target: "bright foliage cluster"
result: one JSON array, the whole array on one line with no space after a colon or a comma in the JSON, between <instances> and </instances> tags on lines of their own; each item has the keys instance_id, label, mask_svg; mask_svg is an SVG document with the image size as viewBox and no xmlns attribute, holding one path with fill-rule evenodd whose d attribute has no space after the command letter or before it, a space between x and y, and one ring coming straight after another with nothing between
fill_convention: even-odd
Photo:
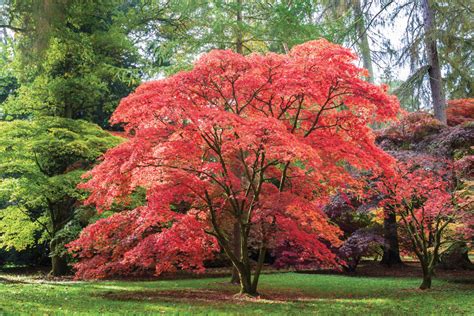
<instances>
[{"instance_id":1,"label":"bright foliage cluster","mask_svg":"<svg viewBox=\"0 0 474 316\"><path fill-rule=\"evenodd\" d=\"M467 99L461 99L449 100L446 110L448 125L453 126L461 124L465 122L474 121L474 98Z\"/></svg>"},{"instance_id":2,"label":"bright foliage cluster","mask_svg":"<svg viewBox=\"0 0 474 316\"><path fill-rule=\"evenodd\" d=\"M426 112L408 112L397 123L379 131L379 137L391 139L396 142L414 142L422 140L426 136L439 131L445 126L431 114Z\"/></svg>"},{"instance_id":3,"label":"bright foliage cluster","mask_svg":"<svg viewBox=\"0 0 474 316\"><path fill-rule=\"evenodd\" d=\"M463 235L463 237L469 239L469 235L472 230L473 214L468 208L461 207L465 201L460 197L456 198L454 194L454 172L452 163L446 160L427 155L418 155L405 159L399 160L396 167L396 173L389 178L378 182L377 188L385 198L381 201L382 205L395 211L403 232L410 240L410 249L420 257L424 251L441 251L442 244L450 240L455 240Z\"/></svg>"},{"instance_id":4,"label":"bright foliage cluster","mask_svg":"<svg viewBox=\"0 0 474 316\"><path fill-rule=\"evenodd\" d=\"M273 54L244 56L228 51L213 51L200 58L191 71L179 73L168 78L143 84L132 94L122 101L111 119L113 124L123 124L129 140L106 153L102 162L89 173L90 180L82 186L92 192L87 202L103 210L120 201L124 201L136 188L146 188L146 205L131 211L118 213L87 227L70 248L78 257L77 276L89 278L102 277L119 272L130 273L153 268L159 273L176 269L202 270L204 262L221 248L235 264L246 263L246 250L270 249L277 258L277 265L337 265L337 259L330 246L340 246L340 230L328 221L321 208L336 189L349 186L356 188L360 180L352 175L354 169L371 170L374 175L389 171L392 159L374 144L374 136L368 124L394 118L399 110L397 98L387 95L385 86L376 86L363 80L366 71L354 65L355 56L348 50L325 40L318 40L294 47L288 55ZM238 258L231 250L233 229L237 222L244 247L242 257Z\"/></svg>"}]
</instances>

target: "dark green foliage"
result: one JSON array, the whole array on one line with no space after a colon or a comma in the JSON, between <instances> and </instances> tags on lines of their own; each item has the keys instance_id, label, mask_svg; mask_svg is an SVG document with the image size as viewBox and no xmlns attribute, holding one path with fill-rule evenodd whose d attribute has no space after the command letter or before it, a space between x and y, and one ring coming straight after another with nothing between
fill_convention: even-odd
<instances>
[{"instance_id":1,"label":"dark green foliage","mask_svg":"<svg viewBox=\"0 0 474 316\"><path fill-rule=\"evenodd\" d=\"M121 98L129 94L140 81L140 57L136 48L126 32L123 23L123 12L112 2L90 2L68 1L54 2L33 0L28 6L29 1L13 1L11 10L22 30L16 35L15 56L13 69L21 85L15 97L11 97L2 107L7 119L29 116L45 115L84 119L97 123L102 126L107 126L109 117Z\"/></svg>"}]
</instances>

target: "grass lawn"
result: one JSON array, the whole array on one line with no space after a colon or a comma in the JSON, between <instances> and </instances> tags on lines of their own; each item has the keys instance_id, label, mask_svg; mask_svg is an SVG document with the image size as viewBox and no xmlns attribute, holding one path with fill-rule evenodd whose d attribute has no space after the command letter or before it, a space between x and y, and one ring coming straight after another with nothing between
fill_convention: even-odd
<instances>
[{"instance_id":1,"label":"grass lawn","mask_svg":"<svg viewBox=\"0 0 474 316\"><path fill-rule=\"evenodd\" d=\"M440 315L474 315L474 281L467 279L461 281L435 280L432 290L423 292L417 289L420 282L420 278L384 277L352 277L348 276L289 273L266 274L261 276L260 290L264 298L257 300L245 300L234 298L233 294L237 292L237 287L227 284L228 278L219 278L149 281L108 281L86 282L49 282L29 277L0 273L0 314L116 314L160 314L235 314L246 315L257 314L266 315L270 314L293 315L313 314L332 315L365 315L369 314L398 315L402 314L413 315L435 314Z\"/></svg>"}]
</instances>

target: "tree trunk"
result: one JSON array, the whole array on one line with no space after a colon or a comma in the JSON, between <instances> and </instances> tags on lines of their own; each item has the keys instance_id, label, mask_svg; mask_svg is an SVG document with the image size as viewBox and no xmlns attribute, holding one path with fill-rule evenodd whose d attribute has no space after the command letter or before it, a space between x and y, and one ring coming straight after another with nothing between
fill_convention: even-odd
<instances>
[{"instance_id":1,"label":"tree trunk","mask_svg":"<svg viewBox=\"0 0 474 316\"><path fill-rule=\"evenodd\" d=\"M250 273L246 273L244 274L240 274L241 289L239 294L241 295L245 295L254 297L258 295L257 291L256 290L252 285Z\"/></svg>"},{"instance_id":2,"label":"tree trunk","mask_svg":"<svg viewBox=\"0 0 474 316\"><path fill-rule=\"evenodd\" d=\"M361 1L359 0L353 0L353 7L355 15L356 21L355 25L359 44L358 44L362 58L363 62L363 66L368 70L369 74L368 82L374 83L374 77L372 61L371 56L371 51L366 29L364 12L363 14L362 10Z\"/></svg>"},{"instance_id":3,"label":"tree trunk","mask_svg":"<svg viewBox=\"0 0 474 316\"><path fill-rule=\"evenodd\" d=\"M50 215L52 223L52 229L50 245L50 252L52 268L50 274L54 276L59 276L67 274L69 271L66 255L63 254L64 249L59 249L59 247L64 247L63 240L60 240L57 236L58 233L64 226L73 213L73 206L76 200L74 198L70 198L62 201L59 203L53 203L48 198L48 203Z\"/></svg>"},{"instance_id":4,"label":"tree trunk","mask_svg":"<svg viewBox=\"0 0 474 316\"><path fill-rule=\"evenodd\" d=\"M437 119L447 125L446 110L446 103L443 90L441 72L438 55L436 40L434 36L435 29L434 12L431 6L431 0L422 0L423 9L424 27L425 32L424 37L426 53L428 64L430 66L428 70L434 114Z\"/></svg>"},{"instance_id":5,"label":"tree trunk","mask_svg":"<svg viewBox=\"0 0 474 316\"><path fill-rule=\"evenodd\" d=\"M470 261L468 253L468 247L466 243L461 241L453 243L441 256L439 263L437 267L448 270L453 269L467 269L474 270L474 264Z\"/></svg>"},{"instance_id":6,"label":"tree trunk","mask_svg":"<svg viewBox=\"0 0 474 316\"><path fill-rule=\"evenodd\" d=\"M66 275L69 271L69 269L66 258L65 258L61 256L53 255L51 259L52 268L50 272L50 275L55 276L61 276Z\"/></svg>"},{"instance_id":7,"label":"tree trunk","mask_svg":"<svg viewBox=\"0 0 474 316\"><path fill-rule=\"evenodd\" d=\"M252 290L256 295L257 293L257 288L260 274L263 267L266 252L266 248L263 246L262 246L259 251L259 254L257 264L255 271L253 280L252 285Z\"/></svg>"},{"instance_id":8,"label":"tree trunk","mask_svg":"<svg viewBox=\"0 0 474 316\"><path fill-rule=\"evenodd\" d=\"M421 263L422 265L423 276L423 280L419 288L422 290L430 289L431 287L433 271L432 268L428 267L427 264Z\"/></svg>"},{"instance_id":9,"label":"tree trunk","mask_svg":"<svg viewBox=\"0 0 474 316\"><path fill-rule=\"evenodd\" d=\"M394 212L385 210L387 211L384 217L384 242L383 257L380 263L389 267L398 264L402 264L399 251L398 234L397 227L396 216Z\"/></svg>"},{"instance_id":10,"label":"tree trunk","mask_svg":"<svg viewBox=\"0 0 474 316\"><path fill-rule=\"evenodd\" d=\"M238 223L236 223L238 222L234 223L233 232L233 239L234 253L237 258L241 258L241 244L240 231L240 227ZM231 279L230 283L234 284L238 284L240 283L240 279L238 269L234 266L233 266Z\"/></svg>"},{"instance_id":11,"label":"tree trunk","mask_svg":"<svg viewBox=\"0 0 474 316\"><path fill-rule=\"evenodd\" d=\"M238 284L240 283L240 279L238 271L235 267L236 266L233 266L232 271L232 273L230 283L233 284Z\"/></svg>"},{"instance_id":12,"label":"tree trunk","mask_svg":"<svg viewBox=\"0 0 474 316\"><path fill-rule=\"evenodd\" d=\"M431 287L432 280L432 276L430 275L425 275L427 276L423 276L423 280L421 286L420 284L420 289L423 290L430 289Z\"/></svg>"},{"instance_id":13,"label":"tree trunk","mask_svg":"<svg viewBox=\"0 0 474 316\"><path fill-rule=\"evenodd\" d=\"M237 22L236 41L236 52L240 54L243 54L243 38L241 30L242 16L242 0L237 0L236 2L238 6L237 9L237 16L236 14Z\"/></svg>"},{"instance_id":14,"label":"tree trunk","mask_svg":"<svg viewBox=\"0 0 474 316\"><path fill-rule=\"evenodd\" d=\"M57 242L53 237L53 239L50 243L51 262L52 268L51 267L50 275L55 276L61 276L66 274L69 272L69 268L65 256L59 255L58 252L58 246Z\"/></svg>"}]
</instances>

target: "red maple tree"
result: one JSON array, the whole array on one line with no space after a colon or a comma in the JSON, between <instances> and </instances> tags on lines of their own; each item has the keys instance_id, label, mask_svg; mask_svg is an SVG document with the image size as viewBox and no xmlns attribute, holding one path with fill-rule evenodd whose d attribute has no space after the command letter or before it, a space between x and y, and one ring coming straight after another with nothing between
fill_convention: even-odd
<instances>
[{"instance_id":1,"label":"red maple tree","mask_svg":"<svg viewBox=\"0 0 474 316\"><path fill-rule=\"evenodd\" d=\"M370 170L375 175L389 169L392 159L374 144L374 136L368 124L394 118L399 110L397 98L387 95L387 87L373 85L363 80L368 73L354 64L355 56L347 49L324 40L316 40L293 48L289 54L254 54L243 56L228 50L215 50L201 57L191 71L182 72L168 78L143 84L133 94L122 100L111 120L113 124L122 124L129 137L125 143L107 152L102 162L87 175L91 178L82 187L92 192L86 203L94 204L102 211L115 202L125 200L136 188L146 188L148 202L144 206L103 219L85 229L79 239L68 246L80 258L76 268L79 277L102 277L120 270L132 273L138 269L154 267L157 274L176 269L203 270L203 260L211 258L217 251L223 250L239 273L242 293L256 295L259 276L267 250L273 251L280 265L311 262L316 265L333 266L339 264L330 247L340 245L340 230L329 222L321 209L337 188L350 186L354 188L360 180L352 174L354 169ZM258 259L253 273L250 257L253 253ZM233 247L237 239L241 247L237 253Z\"/></svg>"},{"instance_id":2,"label":"red maple tree","mask_svg":"<svg viewBox=\"0 0 474 316\"><path fill-rule=\"evenodd\" d=\"M409 240L409 250L416 255L422 268L423 280L420 286L422 290L430 288L435 267L439 263L440 256L450 243L459 239L469 240L468 229L473 221L473 215L469 208L464 206L460 198L454 195L454 186L453 167L450 161L426 155L419 155L398 161L395 169L395 173L381 178L377 185L377 189L383 194L382 205L395 212L403 236Z\"/></svg>"}]
</instances>

